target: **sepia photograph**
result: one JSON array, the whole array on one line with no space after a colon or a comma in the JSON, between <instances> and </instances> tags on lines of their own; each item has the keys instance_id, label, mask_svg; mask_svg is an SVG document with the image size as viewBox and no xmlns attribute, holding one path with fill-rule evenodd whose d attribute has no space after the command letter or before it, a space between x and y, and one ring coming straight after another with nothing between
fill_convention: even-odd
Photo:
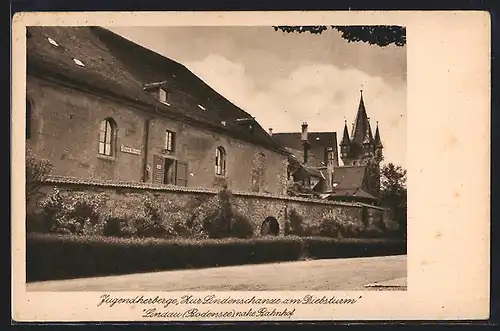
<instances>
[{"instance_id":1,"label":"sepia photograph","mask_svg":"<svg viewBox=\"0 0 500 331\"><path fill-rule=\"evenodd\" d=\"M447 13L291 12L195 12L117 13L20 13L13 23L13 169L17 169L13 191L13 315L24 321L66 321L351 320L457 318L485 317L488 300L488 198L489 104L488 19L482 14ZM458 299L454 294L466 283L475 287ZM456 39L465 32L482 37ZM474 152L477 157L473 163L463 159ZM471 128L485 134L464 135ZM462 176L473 171L477 177ZM467 109L476 109L473 118Z\"/></svg>"},{"instance_id":2,"label":"sepia photograph","mask_svg":"<svg viewBox=\"0 0 500 331\"><path fill-rule=\"evenodd\" d=\"M402 26L137 27L43 27L27 27L26 137L27 205L27 289L35 291L150 290L406 290L406 33Z\"/></svg>"}]
</instances>

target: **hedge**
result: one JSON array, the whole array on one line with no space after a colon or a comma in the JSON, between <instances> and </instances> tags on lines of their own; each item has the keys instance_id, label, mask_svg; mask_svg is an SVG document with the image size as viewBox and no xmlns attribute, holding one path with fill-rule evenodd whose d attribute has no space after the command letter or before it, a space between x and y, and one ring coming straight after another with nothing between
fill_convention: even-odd
<instances>
[{"instance_id":1,"label":"hedge","mask_svg":"<svg viewBox=\"0 0 500 331\"><path fill-rule=\"evenodd\" d=\"M401 240L387 239L372 239L344 238L340 239L336 238L322 237L303 237L304 246L303 251L306 257L315 259L336 258L372 257L377 256L401 255L406 254L406 242Z\"/></svg>"},{"instance_id":2,"label":"hedge","mask_svg":"<svg viewBox=\"0 0 500 331\"><path fill-rule=\"evenodd\" d=\"M149 238L144 239L136 238L88 237L81 236L30 234L27 238L27 281L89 277L114 274L120 274L177 269L235 265L283 261L298 260L302 255L303 245L299 238L284 237L280 238L228 239L214 239L200 240L178 239L172 240Z\"/></svg>"},{"instance_id":3,"label":"hedge","mask_svg":"<svg viewBox=\"0 0 500 331\"><path fill-rule=\"evenodd\" d=\"M76 278L180 269L290 261L296 261L305 257L312 258L327 258L382 255L405 254L407 249L404 243L395 241L366 239L301 238L293 236L240 239L235 238L198 240L186 239L173 239L92 237L71 235L29 234L27 238L26 262L27 260L26 282L37 281Z\"/></svg>"}]
</instances>

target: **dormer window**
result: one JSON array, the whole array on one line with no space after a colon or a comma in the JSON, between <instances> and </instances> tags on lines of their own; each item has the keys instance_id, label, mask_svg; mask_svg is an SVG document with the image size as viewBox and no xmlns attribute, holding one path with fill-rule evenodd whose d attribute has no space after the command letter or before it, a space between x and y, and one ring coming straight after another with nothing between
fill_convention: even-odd
<instances>
[{"instance_id":1,"label":"dormer window","mask_svg":"<svg viewBox=\"0 0 500 331\"><path fill-rule=\"evenodd\" d=\"M51 44L56 47L60 46L59 45L55 40L49 37L50 38L47 38L50 44Z\"/></svg>"},{"instance_id":2,"label":"dormer window","mask_svg":"<svg viewBox=\"0 0 500 331\"><path fill-rule=\"evenodd\" d=\"M167 103L167 92L164 88L160 87L159 90L159 101L163 103Z\"/></svg>"},{"instance_id":3,"label":"dormer window","mask_svg":"<svg viewBox=\"0 0 500 331\"><path fill-rule=\"evenodd\" d=\"M158 82L154 82L148 83L143 85L143 90L152 93L157 100L162 103L168 106L171 106L168 102L168 96L167 81L160 81Z\"/></svg>"}]
</instances>

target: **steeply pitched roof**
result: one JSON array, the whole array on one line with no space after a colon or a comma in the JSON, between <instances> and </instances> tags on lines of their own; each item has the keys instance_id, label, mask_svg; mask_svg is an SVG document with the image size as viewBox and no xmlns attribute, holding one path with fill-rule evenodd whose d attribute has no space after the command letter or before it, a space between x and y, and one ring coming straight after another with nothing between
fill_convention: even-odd
<instances>
[{"instance_id":1,"label":"steeply pitched roof","mask_svg":"<svg viewBox=\"0 0 500 331\"><path fill-rule=\"evenodd\" d=\"M343 133L342 141L341 141L340 145L349 145L350 141L347 125L347 121L346 120L344 128Z\"/></svg>"},{"instance_id":2,"label":"steeply pitched roof","mask_svg":"<svg viewBox=\"0 0 500 331\"><path fill-rule=\"evenodd\" d=\"M381 147L379 148L383 147L383 144L382 144L379 130L378 121L377 124L375 136L374 140L375 142L375 147Z\"/></svg>"},{"instance_id":3,"label":"steeply pitched roof","mask_svg":"<svg viewBox=\"0 0 500 331\"><path fill-rule=\"evenodd\" d=\"M331 192L328 191L329 197L353 197L375 199L374 196L367 192L365 185L366 181L365 178L367 174L365 166L344 166L342 167L335 167L333 175L333 181L334 186Z\"/></svg>"},{"instance_id":4,"label":"steeply pitched roof","mask_svg":"<svg viewBox=\"0 0 500 331\"><path fill-rule=\"evenodd\" d=\"M287 155L283 147L272 138L257 122L253 122L253 131L248 128L249 123L239 124L235 120L252 116L233 104L211 88L184 66L172 60L132 42L108 30L98 27L28 27L29 37L27 41L27 66L28 74L70 82L79 87L101 92L141 106L141 109L160 113L161 115L186 121L257 144ZM168 105L160 103L149 93L142 88L146 85L155 82L165 82L170 96ZM48 37L52 39L57 45L49 41ZM77 64L78 60L84 66Z\"/></svg>"},{"instance_id":5,"label":"steeply pitched roof","mask_svg":"<svg viewBox=\"0 0 500 331\"><path fill-rule=\"evenodd\" d=\"M309 148L308 161L308 165L316 167L324 166L323 162L325 161L325 148L332 148L337 158L337 141L336 132L309 132L308 135ZM294 132L292 133L273 133L272 137L279 143L284 146L298 158L301 163L303 160L303 144L301 140L301 132Z\"/></svg>"},{"instance_id":6,"label":"steeply pitched roof","mask_svg":"<svg viewBox=\"0 0 500 331\"><path fill-rule=\"evenodd\" d=\"M366 168L365 166L345 166L334 168L333 177L333 183L336 183L335 190L346 189L357 189L362 188L365 182Z\"/></svg>"},{"instance_id":7,"label":"steeply pitched roof","mask_svg":"<svg viewBox=\"0 0 500 331\"><path fill-rule=\"evenodd\" d=\"M308 174L309 175L313 177L324 179L325 179L325 177L321 171L313 167L306 166L302 165L297 171L302 170Z\"/></svg>"},{"instance_id":8,"label":"steeply pitched roof","mask_svg":"<svg viewBox=\"0 0 500 331\"><path fill-rule=\"evenodd\" d=\"M351 136L351 141L361 145L365 142L371 142L373 138L372 137L372 133L370 124L368 118L364 103L362 92L361 92L359 105Z\"/></svg>"}]
</instances>

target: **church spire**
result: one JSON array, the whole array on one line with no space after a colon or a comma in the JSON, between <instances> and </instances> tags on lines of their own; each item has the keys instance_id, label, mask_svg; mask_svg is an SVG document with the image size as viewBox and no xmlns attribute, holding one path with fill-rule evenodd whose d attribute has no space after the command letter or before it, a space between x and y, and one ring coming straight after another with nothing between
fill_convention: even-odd
<instances>
[{"instance_id":1,"label":"church spire","mask_svg":"<svg viewBox=\"0 0 500 331\"><path fill-rule=\"evenodd\" d=\"M363 97L362 90L360 90L360 100L356 117L354 124L353 130L351 135L352 137L352 141L361 144L364 142L366 135L371 133L369 122L364 103ZM370 139L371 137L366 138Z\"/></svg>"},{"instance_id":2,"label":"church spire","mask_svg":"<svg viewBox=\"0 0 500 331\"><path fill-rule=\"evenodd\" d=\"M348 133L347 120L345 120L345 124L343 133L343 137L340 145L349 145L350 141L349 135Z\"/></svg>"},{"instance_id":3,"label":"church spire","mask_svg":"<svg viewBox=\"0 0 500 331\"><path fill-rule=\"evenodd\" d=\"M377 125L375 135L375 139L374 137L375 143L375 147L380 148L384 147L383 146L381 141L379 129L378 122L377 120Z\"/></svg>"}]
</instances>

